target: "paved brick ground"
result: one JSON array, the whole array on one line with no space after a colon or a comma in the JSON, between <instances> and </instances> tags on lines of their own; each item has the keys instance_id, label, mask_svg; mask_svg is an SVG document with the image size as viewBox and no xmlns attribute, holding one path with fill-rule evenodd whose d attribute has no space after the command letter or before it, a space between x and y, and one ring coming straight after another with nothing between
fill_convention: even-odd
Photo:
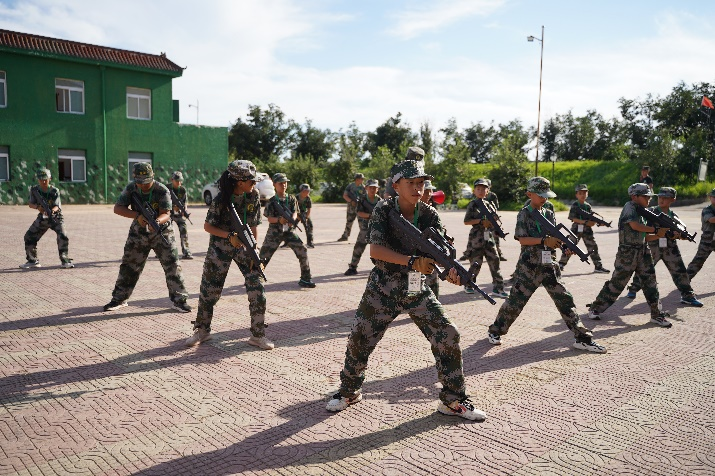
<instances>
[{"instance_id":1,"label":"paved brick ground","mask_svg":"<svg viewBox=\"0 0 715 476\"><path fill-rule=\"evenodd\" d=\"M35 215L25 207L0 207L0 228L6 241L0 253L0 474L335 474L715 474L715 315L714 261L695 278L694 288L707 307L702 309L684 308L663 264L657 268L665 308L674 315L672 330L651 326L642 294L634 302L621 297L599 323L587 322L610 353L600 356L571 350L573 340L543 288L536 293L499 348L486 343L486 330L498 309L450 284L442 284L443 302L461 330L465 368L473 400L489 414L485 423L472 423L435 413L438 391L429 345L406 315L393 323L371 359L363 402L337 415L325 412L326 395L336 390L348 332L370 265L365 255L357 277L343 276L353 244L335 242L343 227L344 207L328 205L315 207L317 247L309 253L317 289L298 288L299 266L290 249L279 250L269 266L267 334L278 346L269 353L247 345L249 321L241 276L234 266L214 319L214 341L188 350L181 344L191 331L193 315L172 312L159 262L150 258L129 307L114 313L101 313L101 308L110 298L129 222L112 214L110 206L65 206L65 212L75 270L60 269L52 231L39 245L43 269L26 271L16 268L24 259L22 237ZM582 312L608 277L573 259L564 277ZM189 231L196 260L183 263L191 304L195 307L208 236L201 228L205 207L194 210L195 225ZM596 231L605 265L612 267L617 241L615 230ZM468 233L458 212L443 212L444 219L462 251ZM677 209L691 229L699 229L699 205ZM509 238L503 248L510 261L503 263L506 276L513 270L519 246ZM696 251L696 244L681 244L687 263ZM516 213L505 213L506 228L513 231ZM617 219L618 209L601 209L608 219Z\"/></svg>"}]
</instances>

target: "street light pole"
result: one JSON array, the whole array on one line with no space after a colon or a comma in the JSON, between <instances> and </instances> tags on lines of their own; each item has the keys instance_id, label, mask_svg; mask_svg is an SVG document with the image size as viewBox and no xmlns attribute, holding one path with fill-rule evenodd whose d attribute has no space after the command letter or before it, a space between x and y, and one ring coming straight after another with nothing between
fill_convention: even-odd
<instances>
[{"instance_id":1,"label":"street light pole","mask_svg":"<svg viewBox=\"0 0 715 476\"><path fill-rule=\"evenodd\" d=\"M197 113L196 124L198 127L199 123L199 101L197 98L196 105L190 104L188 106L189 108L193 107L196 108L196 115Z\"/></svg>"},{"instance_id":2,"label":"street light pole","mask_svg":"<svg viewBox=\"0 0 715 476\"><path fill-rule=\"evenodd\" d=\"M539 144L540 134L540 110L542 87L543 59L544 35L544 26L542 26L541 38L537 38L533 36L528 36L527 40L532 43L535 39L541 43L540 77L539 86L538 112L537 121L536 148L535 173L538 177Z\"/></svg>"}]
</instances>

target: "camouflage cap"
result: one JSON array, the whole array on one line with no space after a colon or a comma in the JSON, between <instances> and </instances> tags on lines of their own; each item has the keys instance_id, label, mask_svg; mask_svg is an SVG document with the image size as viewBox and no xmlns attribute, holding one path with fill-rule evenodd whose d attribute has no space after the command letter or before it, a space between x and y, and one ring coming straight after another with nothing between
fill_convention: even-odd
<instances>
[{"instance_id":1,"label":"camouflage cap","mask_svg":"<svg viewBox=\"0 0 715 476\"><path fill-rule=\"evenodd\" d=\"M575 191L587 191L589 190L587 184L577 184L575 187Z\"/></svg>"},{"instance_id":2,"label":"camouflage cap","mask_svg":"<svg viewBox=\"0 0 715 476\"><path fill-rule=\"evenodd\" d=\"M366 184L366 187L379 187L379 183L377 179L369 179Z\"/></svg>"},{"instance_id":3,"label":"camouflage cap","mask_svg":"<svg viewBox=\"0 0 715 476\"><path fill-rule=\"evenodd\" d=\"M677 190L671 187L661 187L659 193L656 195L660 197L672 198L676 198L677 194Z\"/></svg>"},{"instance_id":4,"label":"camouflage cap","mask_svg":"<svg viewBox=\"0 0 715 476\"><path fill-rule=\"evenodd\" d=\"M420 161L424 160L425 152L421 147L413 146L408 149L405 160Z\"/></svg>"},{"instance_id":5,"label":"camouflage cap","mask_svg":"<svg viewBox=\"0 0 715 476\"><path fill-rule=\"evenodd\" d=\"M234 160L228 165L227 170L233 179L244 181L249 180L260 182L263 178L257 174L255 165L251 161L245 160Z\"/></svg>"},{"instance_id":6,"label":"camouflage cap","mask_svg":"<svg viewBox=\"0 0 715 476\"><path fill-rule=\"evenodd\" d=\"M534 193L541 197L548 198L553 198L557 196L555 193L550 190L550 181L544 177L539 176L530 178L527 184L527 191Z\"/></svg>"},{"instance_id":7,"label":"camouflage cap","mask_svg":"<svg viewBox=\"0 0 715 476\"><path fill-rule=\"evenodd\" d=\"M36 178L39 180L43 180L50 179L51 177L51 173L49 169L43 168L42 169L38 169L36 172Z\"/></svg>"},{"instance_id":8,"label":"camouflage cap","mask_svg":"<svg viewBox=\"0 0 715 476\"><path fill-rule=\"evenodd\" d=\"M715 197L715 188L713 188L708 194L708 196L713 197Z\"/></svg>"},{"instance_id":9,"label":"camouflage cap","mask_svg":"<svg viewBox=\"0 0 715 476\"><path fill-rule=\"evenodd\" d=\"M364 174L360 173L356 173L354 176L354 178L355 180L360 179L364 179Z\"/></svg>"},{"instance_id":10,"label":"camouflage cap","mask_svg":"<svg viewBox=\"0 0 715 476\"><path fill-rule=\"evenodd\" d=\"M310 185L306 183L299 185L299 190L301 191L306 190L310 190Z\"/></svg>"},{"instance_id":11,"label":"camouflage cap","mask_svg":"<svg viewBox=\"0 0 715 476\"><path fill-rule=\"evenodd\" d=\"M492 182L491 180L487 178L486 180L488 184L488 185L491 189Z\"/></svg>"},{"instance_id":12,"label":"camouflage cap","mask_svg":"<svg viewBox=\"0 0 715 476\"><path fill-rule=\"evenodd\" d=\"M401 178L413 179L416 178L423 178L431 180L435 177L425 173L424 168L424 163L410 160L406 160L393 166L390 171L392 183L396 182Z\"/></svg>"},{"instance_id":13,"label":"camouflage cap","mask_svg":"<svg viewBox=\"0 0 715 476\"><path fill-rule=\"evenodd\" d=\"M146 162L140 162L134 164L133 169L133 178L135 183L140 184L144 184L151 183L154 179L154 173L151 164Z\"/></svg>"},{"instance_id":14,"label":"camouflage cap","mask_svg":"<svg viewBox=\"0 0 715 476\"><path fill-rule=\"evenodd\" d=\"M284 173L277 173L272 176L272 179L273 183L279 183L288 182L290 181Z\"/></svg>"},{"instance_id":15,"label":"camouflage cap","mask_svg":"<svg viewBox=\"0 0 715 476\"><path fill-rule=\"evenodd\" d=\"M431 180L425 180L425 190L436 190L436 187L433 185L432 184Z\"/></svg>"},{"instance_id":16,"label":"camouflage cap","mask_svg":"<svg viewBox=\"0 0 715 476\"><path fill-rule=\"evenodd\" d=\"M650 166L646 165L643 165L641 169L642 170L650 170Z\"/></svg>"},{"instance_id":17,"label":"camouflage cap","mask_svg":"<svg viewBox=\"0 0 715 476\"><path fill-rule=\"evenodd\" d=\"M635 183L628 187L628 195L631 196L654 196L654 195L648 185L644 183Z\"/></svg>"},{"instance_id":18,"label":"camouflage cap","mask_svg":"<svg viewBox=\"0 0 715 476\"><path fill-rule=\"evenodd\" d=\"M490 182L488 179L484 178L479 178L473 183L473 187L475 187L478 185L482 185L488 187L490 187Z\"/></svg>"},{"instance_id":19,"label":"camouflage cap","mask_svg":"<svg viewBox=\"0 0 715 476\"><path fill-rule=\"evenodd\" d=\"M172 175L171 179L174 180L178 181L182 181L184 180L183 175L181 171L175 171Z\"/></svg>"}]
</instances>

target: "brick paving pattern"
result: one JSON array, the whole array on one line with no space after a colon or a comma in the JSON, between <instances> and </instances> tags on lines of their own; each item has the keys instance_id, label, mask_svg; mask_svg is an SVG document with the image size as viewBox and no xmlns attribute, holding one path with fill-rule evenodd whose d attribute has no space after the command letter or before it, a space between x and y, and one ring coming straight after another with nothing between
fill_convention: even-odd
<instances>
[{"instance_id":1,"label":"brick paving pattern","mask_svg":"<svg viewBox=\"0 0 715 476\"><path fill-rule=\"evenodd\" d=\"M159 260L150 258L128 307L107 314L100 310L110 299L130 221L112 214L111 206L66 205L64 212L75 269L61 269L52 231L38 244L42 269L18 270L24 259L22 236L36 215L26 207L0 207L0 228L7 243L0 249L0 474L30 475L77 474L197 475L256 474L514 474L518 475L715 474L715 269L710 262L692 283L705 308L685 308L662 262L657 268L660 293L675 325L669 330L649 324L648 308L641 293L634 301L621 297L599 322L584 320L609 353L601 356L572 350L573 339L543 287L534 296L499 347L486 342L487 328L499 309L449 283L441 283L442 302L462 333L465 371L472 400L489 415L485 423L475 423L437 413L437 377L428 343L405 314L392 324L371 359L364 388L364 401L336 415L325 411L326 397L337 389L348 332L371 265L366 252L355 277L344 277L357 233L346 243L335 242L344 228L344 206L318 204L314 209L316 248L308 251L317 289L298 288L300 269L290 249L279 249L267 269L267 337L276 342L276 350L262 351L248 345L249 317L242 277L234 265L212 321L214 339L195 348L183 347L196 313L180 314L171 309ZM195 226L188 226L195 260L182 262L191 304L195 309L208 237L201 224L206 207L194 207ZM592 267L572 258L563 276L583 314L609 275L592 274ZM462 225L463 212L441 213L460 254L466 244L468 228ZM617 231L600 229L595 232L605 267L612 268L617 244ZM501 266L506 278L514 268L519 247L509 236L501 246L508 260ZM676 209L691 230L699 230L700 205ZM696 252L696 245L684 242L680 245L686 264ZM608 221L618 219L619 208L598 208ZM516 212L503 216L505 228L513 235ZM567 212L559 212L556 219L565 221ZM261 244L266 224L259 228Z\"/></svg>"}]
</instances>

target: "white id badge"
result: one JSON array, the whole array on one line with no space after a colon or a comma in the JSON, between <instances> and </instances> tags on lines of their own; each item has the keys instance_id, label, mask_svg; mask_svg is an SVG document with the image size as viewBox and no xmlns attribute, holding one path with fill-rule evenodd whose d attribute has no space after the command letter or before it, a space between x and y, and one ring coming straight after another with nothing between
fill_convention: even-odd
<instances>
[{"instance_id":1,"label":"white id badge","mask_svg":"<svg viewBox=\"0 0 715 476\"><path fill-rule=\"evenodd\" d=\"M552 255L551 251L545 250L541 251L542 254L541 261L542 264L552 264Z\"/></svg>"},{"instance_id":2,"label":"white id badge","mask_svg":"<svg viewBox=\"0 0 715 476\"><path fill-rule=\"evenodd\" d=\"M283 224L282 227L282 231L284 232L288 232L290 230L290 226L287 224Z\"/></svg>"},{"instance_id":3,"label":"white id badge","mask_svg":"<svg viewBox=\"0 0 715 476\"><path fill-rule=\"evenodd\" d=\"M408 294L415 294L420 293L422 289L421 282L422 282L421 273L417 271L410 271L408 274Z\"/></svg>"},{"instance_id":4,"label":"white id badge","mask_svg":"<svg viewBox=\"0 0 715 476\"><path fill-rule=\"evenodd\" d=\"M584 224L578 224L577 228L577 232L580 233L582 233L584 230Z\"/></svg>"},{"instance_id":5,"label":"white id badge","mask_svg":"<svg viewBox=\"0 0 715 476\"><path fill-rule=\"evenodd\" d=\"M667 247L667 238L659 238L659 246L660 248L664 248Z\"/></svg>"},{"instance_id":6,"label":"white id badge","mask_svg":"<svg viewBox=\"0 0 715 476\"><path fill-rule=\"evenodd\" d=\"M489 231L484 231L484 239L485 241L489 241L491 238L491 232Z\"/></svg>"}]
</instances>

